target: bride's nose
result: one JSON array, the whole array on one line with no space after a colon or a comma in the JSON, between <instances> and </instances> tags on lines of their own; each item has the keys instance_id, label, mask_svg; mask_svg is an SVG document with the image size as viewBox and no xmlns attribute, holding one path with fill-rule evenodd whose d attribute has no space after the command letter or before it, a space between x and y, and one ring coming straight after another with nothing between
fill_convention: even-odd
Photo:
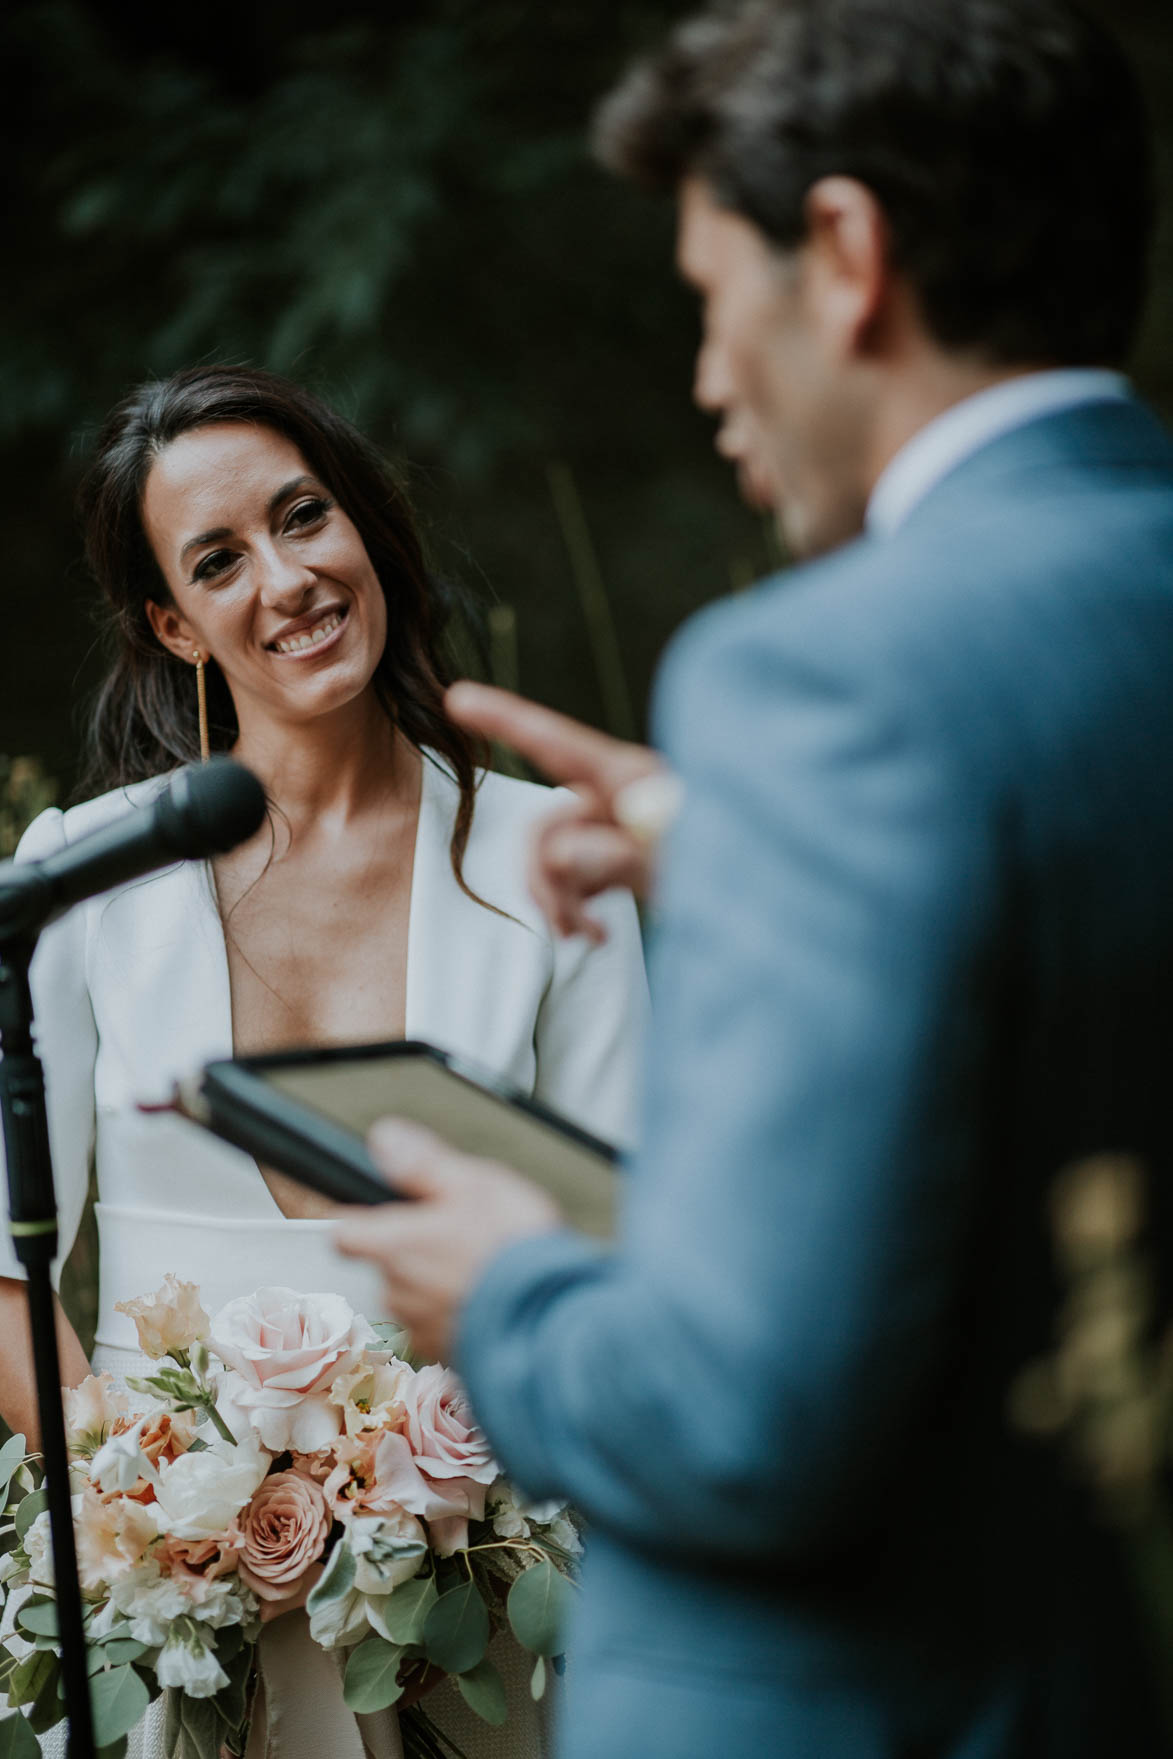
<instances>
[{"instance_id":1,"label":"bride's nose","mask_svg":"<svg viewBox=\"0 0 1173 1759\"><path fill-rule=\"evenodd\" d=\"M264 607L284 611L298 607L316 585L316 575L302 560L286 551L278 544L266 549L256 558L255 572L260 600Z\"/></svg>"}]
</instances>

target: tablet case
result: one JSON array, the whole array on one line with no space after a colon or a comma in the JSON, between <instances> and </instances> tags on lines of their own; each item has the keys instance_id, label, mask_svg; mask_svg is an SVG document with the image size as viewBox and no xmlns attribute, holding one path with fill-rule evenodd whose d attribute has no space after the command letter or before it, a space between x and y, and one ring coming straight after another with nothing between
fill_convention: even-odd
<instances>
[{"instance_id":1,"label":"tablet case","mask_svg":"<svg viewBox=\"0 0 1173 1759\"><path fill-rule=\"evenodd\" d=\"M373 1203L396 1199L366 1151L365 1136L375 1120L388 1114L428 1126L462 1152L502 1162L543 1186L555 1199L569 1224L600 1239L611 1237L618 1181L616 1149L473 1063L418 1040L386 1043L281 1052L212 1062L182 1090L179 1103L184 1113L260 1161L342 1202Z\"/></svg>"}]
</instances>

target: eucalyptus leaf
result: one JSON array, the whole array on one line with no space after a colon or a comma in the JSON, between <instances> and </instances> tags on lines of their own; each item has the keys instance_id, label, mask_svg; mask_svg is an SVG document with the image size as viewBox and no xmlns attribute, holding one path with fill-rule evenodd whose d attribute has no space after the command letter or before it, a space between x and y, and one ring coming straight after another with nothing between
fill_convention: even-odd
<instances>
[{"instance_id":1,"label":"eucalyptus leaf","mask_svg":"<svg viewBox=\"0 0 1173 1759\"><path fill-rule=\"evenodd\" d=\"M17 1533L22 1542L33 1522L48 1506L48 1491L43 1487L32 1492L23 1499L17 1508L14 1519Z\"/></svg>"},{"instance_id":2,"label":"eucalyptus leaf","mask_svg":"<svg viewBox=\"0 0 1173 1759\"><path fill-rule=\"evenodd\" d=\"M209 1699L193 1699L177 1688L169 1688L164 1692L165 1720L163 1751L173 1759L206 1759L219 1752L224 1726L214 1707L214 1701Z\"/></svg>"},{"instance_id":3,"label":"eucalyptus leaf","mask_svg":"<svg viewBox=\"0 0 1173 1759\"><path fill-rule=\"evenodd\" d=\"M0 1504L6 1499L9 1485L23 1461L27 1448L25 1437L18 1434L11 1437L0 1448Z\"/></svg>"},{"instance_id":4,"label":"eucalyptus leaf","mask_svg":"<svg viewBox=\"0 0 1173 1759\"><path fill-rule=\"evenodd\" d=\"M384 1599L381 1610L382 1623L389 1640L404 1645L422 1642L426 1618L439 1597L434 1579L431 1575L412 1579L396 1588Z\"/></svg>"},{"instance_id":5,"label":"eucalyptus leaf","mask_svg":"<svg viewBox=\"0 0 1173 1759\"><path fill-rule=\"evenodd\" d=\"M486 1657L475 1666L457 1676L457 1686L470 1708L486 1722L495 1727L503 1725L508 1715L508 1706L504 1684L494 1664Z\"/></svg>"},{"instance_id":6,"label":"eucalyptus leaf","mask_svg":"<svg viewBox=\"0 0 1173 1759\"><path fill-rule=\"evenodd\" d=\"M348 1708L360 1715L382 1710L397 1702L404 1689L397 1678L404 1651L402 1646L387 1642L373 1634L357 1646L349 1656L344 1679L344 1700Z\"/></svg>"},{"instance_id":7,"label":"eucalyptus leaf","mask_svg":"<svg viewBox=\"0 0 1173 1759\"><path fill-rule=\"evenodd\" d=\"M127 1736L123 1736L118 1741L101 1748L97 1749L95 1759L124 1759L127 1752L128 1744Z\"/></svg>"},{"instance_id":8,"label":"eucalyptus leaf","mask_svg":"<svg viewBox=\"0 0 1173 1759\"><path fill-rule=\"evenodd\" d=\"M34 1703L46 1681L55 1678L56 1665L52 1656L43 1652L34 1650L18 1664L9 1678L8 1687L8 1703L13 1708Z\"/></svg>"},{"instance_id":9,"label":"eucalyptus leaf","mask_svg":"<svg viewBox=\"0 0 1173 1759\"><path fill-rule=\"evenodd\" d=\"M484 1656L489 1640L489 1619L483 1599L471 1580L440 1595L428 1612L424 1622L423 1641L428 1660L447 1672L460 1674L475 1666Z\"/></svg>"},{"instance_id":10,"label":"eucalyptus leaf","mask_svg":"<svg viewBox=\"0 0 1173 1759\"><path fill-rule=\"evenodd\" d=\"M532 1699L536 1702L542 1700L547 1687L547 1675L546 1658L539 1654L536 1659L530 1682L530 1692Z\"/></svg>"},{"instance_id":11,"label":"eucalyptus leaf","mask_svg":"<svg viewBox=\"0 0 1173 1759\"><path fill-rule=\"evenodd\" d=\"M38 1735L45 1734L65 1716L64 1691L64 1682L59 1663L56 1657L50 1654L42 1654L41 1658L50 1664L29 1711L28 1718L30 1728Z\"/></svg>"},{"instance_id":12,"label":"eucalyptus leaf","mask_svg":"<svg viewBox=\"0 0 1173 1759\"><path fill-rule=\"evenodd\" d=\"M241 1732L245 1724L249 1701L249 1688L252 1672L254 1646L242 1643L233 1653L228 1653L217 1643L217 1655L228 1676L228 1683L210 1700L229 1737L235 1739ZM221 1639L228 1632L220 1632Z\"/></svg>"},{"instance_id":13,"label":"eucalyptus leaf","mask_svg":"<svg viewBox=\"0 0 1173 1759\"><path fill-rule=\"evenodd\" d=\"M308 1596L306 1604L307 1612L312 1614L348 1594L354 1583L356 1572L355 1559L345 1544L339 1542L336 1546L321 1576Z\"/></svg>"},{"instance_id":14,"label":"eucalyptus leaf","mask_svg":"<svg viewBox=\"0 0 1173 1759\"><path fill-rule=\"evenodd\" d=\"M569 1611L573 1590L570 1583L548 1561L544 1560L525 1571L513 1583L507 1599L507 1614L515 1636L523 1646L539 1656L550 1657L560 1653L564 1647L563 1631Z\"/></svg>"},{"instance_id":15,"label":"eucalyptus leaf","mask_svg":"<svg viewBox=\"0 0 1173 1759\"><path fill-rule=\"evenodd\" d=\"M91 1690L95 1742L99 1747L114 1744L140 1721L148 1708L150 1697L146 1686L130 1664L124 1664L92 1677Z\"/></svg>"},{"instance_id":16,"label":"eucalyptus leaf","mask_svg":"<svg viewBox=\"0 0 1173 1759\"><path fill-rule=\"evenodd\" d=\"M136 1661L149 1652L149 1646L129 1637L114 1636L98 1647L97 1654L113 1666Z\"/></svg>"},{"instance_id":17,"label":"eucalyptus leaf","mask_svg":"<svg viewBox=\"0 0 1173 1759\"><path fill-rule=\"evenodd\" d=\"M40 1746L35 1734L25 1717L18 1712L0 1719L0 1759L40 1759Z\"/></svg>"},{"instance_id":18,"label":"eucalyptus leaf","mask_svg":"<svg viewBox=\"0 0 1173 1759\"><path fill-rule=\"evenodd\" d=\"M17 1613L17 1621L23 1630L34 1635L57 1637L59 1633L56 1603L46 1598L38 1598L26 1602Z\"/></svg>"}]
</instances>

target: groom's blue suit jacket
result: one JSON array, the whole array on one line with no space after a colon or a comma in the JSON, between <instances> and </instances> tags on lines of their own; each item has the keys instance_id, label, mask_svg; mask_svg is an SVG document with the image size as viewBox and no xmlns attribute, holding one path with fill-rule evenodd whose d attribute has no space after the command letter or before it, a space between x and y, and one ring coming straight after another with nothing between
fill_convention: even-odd
<instances>
[{"instance_id":1,"label":"groom's blue suit jacket","mask_svg":"<svg viewBox=\"0 0 1173 1759\"><path fill-rule=\"evenodd\" d=\"M665 851L653 968L655 1014L641 1149L632 1166L621 1245L606 1257L567 1232L514 1245L493 1263L464 1313L458 1354L478 1411L505 1465L534 1495L566 1494L594 1526L572 1655L562 1752L574 1759L1143 1759L1164 1750L1151 1717L1146 1651L1116 1541L1061 1449L1018 1434L1006 1406L1018 1370L1053 1344L1057 1294L1046 1200L1059 1168L1103 1148L1143 1155L1152 1176L1158 1265L1173 1262L1173 443L1141 404L1119 400L1042 418L991 443L938 484L893 537L862 541L700 616L672 646L657 689L657 737L687 785L686 805Z\"/></svg>"}]
</instances>

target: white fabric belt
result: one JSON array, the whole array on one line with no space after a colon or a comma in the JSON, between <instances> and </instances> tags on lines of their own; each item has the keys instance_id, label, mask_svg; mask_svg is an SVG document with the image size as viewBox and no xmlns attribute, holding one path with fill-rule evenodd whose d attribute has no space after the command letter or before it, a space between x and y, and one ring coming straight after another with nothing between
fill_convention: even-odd
<instances>
[{"instance_id":1,"label":"white fabric belt","mask_svg":"<svg viewBox=\"0 0 1173 1759\"><path fill-rule=\"evenodd\" d=\"M328 1219L257 1218L231 1219L127 1209L100 1203L94 1205L99 1234L100 1287L96 1342L120 1349L137 1349L137 1336L132 1319L114 1310L115 1304L154 1292L168 1272L200 1286L202 1307L212 1316L228 1301L267 1285L280 1285L305 1293L342 1293L356 1310L374 1321L384 1317L379 1274L366 1261L348 1260L335 1253L330 1242L334 1224Z\"/></svg>"}]
</instances>

